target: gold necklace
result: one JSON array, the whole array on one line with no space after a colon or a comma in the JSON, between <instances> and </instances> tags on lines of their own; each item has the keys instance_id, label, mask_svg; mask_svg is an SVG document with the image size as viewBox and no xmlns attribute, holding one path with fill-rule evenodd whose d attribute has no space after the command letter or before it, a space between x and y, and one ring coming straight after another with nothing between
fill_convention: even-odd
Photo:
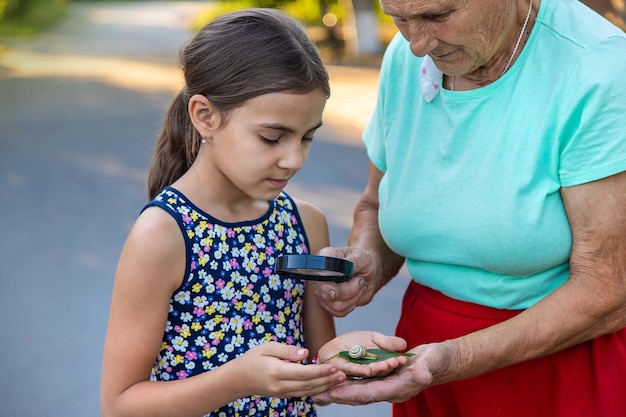
<instances>
[{"instance_id":1,"label":"gold necklace","mask_svg":"<svg viewBox=\"0 0 626 417\"><path fill-rule=\"evenodd\" d=\"M532 9L532 0L529 1L529 6L525 20L512 53L501 75L502 76L508 70L519 47L525 31L527 27L531 13ZM456 76L453 76L451 82L451 91L455 91L455 80Z\"/></svg>"}]
</instances>

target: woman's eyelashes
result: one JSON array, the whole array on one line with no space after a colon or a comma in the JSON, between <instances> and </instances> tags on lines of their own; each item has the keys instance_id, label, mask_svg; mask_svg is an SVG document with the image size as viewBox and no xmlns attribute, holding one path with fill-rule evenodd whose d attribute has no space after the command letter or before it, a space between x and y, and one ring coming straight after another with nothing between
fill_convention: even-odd
<instances>
[{"instance_id":1,"label":"woman's eyelashes","mask_svg":"<svg viewBox=\"0 0 626 417\"><path fill-rule=\"evenodd\" d=\"M424 15L425 19L437 22L446 20L451 16L454 11L455 10L447 10L449 11L436 12L429 14Z\"/></svg>"},{"instance_id":2,"label":"woman's eyelashes","mask_svg":"<svg viewBox=\"0 0 626 417\"><path fill-rule=\"evenodd\" d=\"M449 11L434 12L430 12L422 14L419 18L425 21L436 22L442 22L447 20L453 14L454 10L447 10ZM409 24L411 19L417 19L418 17L412 18L408 18L397 16L392 16L392 19L399 25L403 25Z\"/></svg>"}]
</instances>

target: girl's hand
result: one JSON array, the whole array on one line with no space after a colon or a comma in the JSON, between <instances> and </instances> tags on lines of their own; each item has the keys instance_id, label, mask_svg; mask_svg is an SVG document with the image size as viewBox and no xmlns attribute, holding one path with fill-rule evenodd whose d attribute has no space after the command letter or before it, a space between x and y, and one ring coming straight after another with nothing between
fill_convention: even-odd
<instances>
[{"instance_id":1,"label":"girl's hand","mask_svg":"<svg viewBox=\"0 0 626 417\"><path fill-rule=\"evenodd\" d=\"M309 396L324 392L345 381L346 375L333 364L313 365L304 365L300 363L310 355L308 349L275 342L267 342L251 349L234 362L239 362L239 366L242 371L243 381L248 381L249 391L246 395L256 395L283 398Z\"/></svg>"}]
</instances>

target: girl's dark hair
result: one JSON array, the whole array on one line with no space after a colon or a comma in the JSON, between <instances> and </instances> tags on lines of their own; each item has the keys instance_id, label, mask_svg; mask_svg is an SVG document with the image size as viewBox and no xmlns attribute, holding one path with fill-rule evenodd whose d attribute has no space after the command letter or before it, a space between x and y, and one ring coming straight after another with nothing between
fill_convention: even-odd
<instances>
[{"instance_id":1,"label":"girl's dark hair","mask_svg":"<svg viewBox=\"0 0 626 417\"><path fill-rule=\"evenodd\" d=\"M316 48L299 22L274 9L258 9L242 10L220 16L201 29L181 51L179 57L184 76L185 86L172 101L167 112L162 129L157 141L148 179L148 192L150 199L154 198L164 186L171 184L187 171L195 159L202 139L191 122L187 107L190 97L198 93L206 96L226 120L229 112L251 99L264 94L279 92L307 93L320 88L328 97L330 93L328 75Z\"/></svg>"}]
</instances>

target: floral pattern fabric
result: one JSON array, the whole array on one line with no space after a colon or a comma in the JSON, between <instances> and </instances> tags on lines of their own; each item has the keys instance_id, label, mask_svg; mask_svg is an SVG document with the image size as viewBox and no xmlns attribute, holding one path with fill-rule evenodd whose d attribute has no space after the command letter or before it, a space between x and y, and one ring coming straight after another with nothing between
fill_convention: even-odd
<instances>
[{"instance_id":1,"label":"floral pattern fabric","mask_svg":"<svg viewBox=\"0 0 626 417\"><path fill-rule=\"evenodd\" d=\"M154 366L151 379L164 381L187 378L216 368L264 342L275 341L291 345L304 346L302 323L302 304L305 284L297 280L281 277L273 272L274 258L281 254L297 254L308 253L308 241L293 200L284 192L271 202L268 212L258 220L234 224L222 222L203 212L172 187L166 187L148 206L158 206L172 215L180 226L186 243L187 263L184 280L170 300L168 317L160 350ZM237 400L207 415L219 417L234 416L316 416L315 408L310 397L283 399L254 396Z\"/></svg>"}]
</instances>

